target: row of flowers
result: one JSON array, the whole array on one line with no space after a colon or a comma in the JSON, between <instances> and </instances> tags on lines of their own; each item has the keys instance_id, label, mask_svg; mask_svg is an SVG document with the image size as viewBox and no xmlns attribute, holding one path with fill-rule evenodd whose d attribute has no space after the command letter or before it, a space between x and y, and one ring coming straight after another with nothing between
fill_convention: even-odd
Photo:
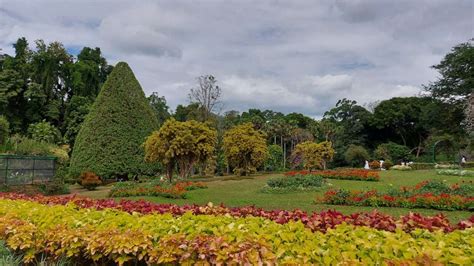
<instances>
[{"instance_id":1,"label":"row of flowers","mask_svg":"<svg viewBox=\"0 0 474 266\"><path fill-rule=\"evenodd\" d=\"M205 184L201 182L180 182L172 185L156 184L134 184L118 185L111 190L108 197L122 197L145 196L152 196L170 198L186 198L186 192L192 190L196 189L207 188Z\"/></svg>"},{"instance_id":2,"label":"row of flowers","mask_svg":"<svg viewBox=\"0 0 474 266\"><path fill-rule=\"evenodd\" d=\"M163 214L170 214L174 216L181 216L186 213L190 213L194 215L224 215L234 217L259 217L274 221L279 224L283 224L293 221L300 221L307 228L313 231L325 232L329 229L334 228L338 225L345 224L370 227L375 229L393 232L397 230L401 230L408 232L421 228L431 231L441 230L447 232L469 228L474 226L474 215L468 219L455 224L450 223L448 219L442 214L438 214L434 216L425 216L415 213L411 213L397 218L375 211L368 213L355 213L346 215L334 210L330 210L319 212L308 213L297 209L292 211L282 210L266 210L253 206L237 207L231 208L221 205L214 205L210 203L204 206L192 205L158 204L142 200L135 201L123 199L119 201L112 199L92 199L83 197L71 196L53 196L47 197L39 195L31 196L22 194L10 193L0 193L0 199L20 200L34 202L49 206L60 205L73 205L78 208L85 209L95 209L100 210L109 209L113 209L131 213L135 213L148 214L152 213Z\"/></svg>"},{"instance_id":3,"label":"row of flowers","mask_svg":"<svg viewBox=\"0 0 474 266\"><path fill-rule=\"evenodd\" d=\"M380 181L380 176L377 171L361 169L341 169L339 170L333 170L311 171L306 170L302 171L292 171L285 173L285 176L307 175L309 174L322 176L323 178L334 179L352 180L373 181Z\"/></svg>"},{"instance_id":4,"label":"row of flowers","mask_svg":"<svg viewBox=\"0 0 474 266\"><path fill-rule=\"evenodd\" d=\"M73 263L84 265L103 265L116 264L121 265L154 264L307 264L330 265L334 264L357 265L416 262L421 260L433 264L447 264L470 265L474 264L474 251L472 247L474 228L449 232L418 229L408 232L397 230L391 232L363 226L348 225L344 223L328 230L324 233L311 231L299 221L290 221L282 224L259 217L249 217L241 218L228 215L194 215L188 212L180 216L159 213L147 214L129 213L112 209L99 210L78 208L74 204L49 206L35 202L22 200L0 199L0 238L12 252L23 255L23 262L33 264L40 258L54 258L66 257Z\"/></svg>"},{"instance_id":5,"label":"row of flowers","mask_svg":"<svg viewBox=\"0 0 474 266\"><path fill-rule=\"evenodd\" d=\"M407 197L405 196L394 196L374 190L366 191L351 191L343 189L333 189L327 191L322 198L317 198L315 202L320 203L339 205L365 206L378 207L392 207L415 208L425 208L441 210L457 210L474 211L474 197L470 196L453 195L443 193L439 194L429 193L413 194Z\"/></svg>"}]
</instances>

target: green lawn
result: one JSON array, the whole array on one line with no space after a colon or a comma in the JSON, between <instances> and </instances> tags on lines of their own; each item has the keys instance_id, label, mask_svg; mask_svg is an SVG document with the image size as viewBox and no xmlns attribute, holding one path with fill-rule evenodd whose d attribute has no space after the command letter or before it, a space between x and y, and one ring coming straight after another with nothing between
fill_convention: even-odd
<instances>
[{"instance_id":1,"label":"green lawn","mask_svg":"<svg viewBox=\"0 0 474 266\"><path fill-rule=\"evenodd\" d=\"M278 174L272 175L264 175L252 176L252 179L232 180L223 180L207 182L208 188L188 192L186 199L169 199L157 197L137 197L129 199L143 199L159 203L192 204L206 204L209 202L216 204L223 203L227 206L235 206L254 205L268 209L284 209L291 210L297 208L307 211L319 211L329 209L335 209L347 214L350 213L363 211L367 212L376 208L370 207L338 206L334 205L317 204L313 203L316 196L322 196L326 188L322 188L320 191L304 192L298 192L283 194L269 194L258 192L265 184L267 179L272 177L281 176ZM362 190L368 189L387 190L392 184L394 187L405 186L411 186L424 180L431 179L445 180L449 183L455 183L464 180L470 180L474 181L474 177L466 177L444 176L437 175L434 170L420 170L418 171L387 171L381 172L381 181L377 182L354 181L342 180L327 180L331 187ZM377 209L382 212L396 216L406 214L410 211L417 212L427 215L432 215L441 212L437 210L421 209L391 208L384 207ZM446 215L454 222L470 217L473 213L465 211L441 211ZM90 197L99 198L106 197L107 191L107 187L103 187L96 191L79 193Z\"/></svg>"}]
</instances>

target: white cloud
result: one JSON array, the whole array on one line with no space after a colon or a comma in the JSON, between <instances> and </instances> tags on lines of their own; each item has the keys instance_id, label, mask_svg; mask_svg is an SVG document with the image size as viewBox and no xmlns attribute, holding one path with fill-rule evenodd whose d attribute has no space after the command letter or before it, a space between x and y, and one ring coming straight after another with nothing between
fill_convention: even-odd
<instances>
[{"instance_id":1,"label":"white cloud","mask_svg":"<svg viewBox=\"0 0 474 266\"><path fill-rule=\"evenodd\" d=\"M18 37L25 36L32 44L34 39L59 40L67 47L100 46L110 62L128 61L148 95L154 90L165 96L172 107L180 103L186 103L188 90L195 85L197 75L215 74L224 91L225 107L229 109L266 108L284 112L295 111L318 117L344 96L365 103L397 96L410 96L419 93L421 86L436 78L436 72L430 66L439 62L451 47L472 37L472 0L375 1L365 0L309 1L128 1L124 0L90 1L50 1L2 0L0 5L0 47L7 53L13 53L11 45Z\"/></svg>"}]
</instances>

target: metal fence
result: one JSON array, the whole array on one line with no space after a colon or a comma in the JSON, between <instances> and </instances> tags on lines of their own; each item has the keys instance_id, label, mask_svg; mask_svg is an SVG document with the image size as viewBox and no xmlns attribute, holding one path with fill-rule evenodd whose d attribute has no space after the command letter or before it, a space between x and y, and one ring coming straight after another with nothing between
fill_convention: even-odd
<instances>
[{"instance_id":1,"label":"metal fence","mask_svg":"<svg viewBox=\"0 0 474 266\"><path fill-rule=\"evenodd\" d=\"M50 181L55 176L56 161L56 157L42 156L31 156L9 155L0 155L0 184L7 185L16 185L27 184L42 183Z\"/></svg>"}]
</instances>

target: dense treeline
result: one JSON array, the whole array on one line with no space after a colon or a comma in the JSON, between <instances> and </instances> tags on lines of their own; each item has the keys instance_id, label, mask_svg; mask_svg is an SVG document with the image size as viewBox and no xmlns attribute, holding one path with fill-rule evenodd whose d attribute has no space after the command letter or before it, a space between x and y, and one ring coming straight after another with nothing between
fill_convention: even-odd
<instances>
[{"instance_id":1,"label":"dense treeline","mask_svg":"<svg viewBox=\"0 0 474 266\"><path fill-rule=\"evenodd\" d=\"M333 160L329 166L361 165L364 160L374 159L431 161L433 144L444 139L448 153L446 160L458 160L459 154L472 157L472 115L472 93L474 86L474 50L472 40L454 47L438 65L433 66L440 74L439 79L426 85L422 96L392 98L373 104L368 108L350 99L341 99L318 120L299 113L285 114L271 110L250 109L241 113L233 110L222 113L218 112L222 92L217 80L213 75L199 76L196 88L190 89L189 105L178 105L174 112L170 111L165 98L156 92L147 97L147 101L158 123L155 130L171 118L179 122L194 120L205 123L216 131L216 143L213 156L209 156L216 173L228 172L230 163L226 161L224 139L225 133L236 126L251 123L254 129L260 131L268 146L268 157L259 169L274 170L289 168L293 152L298 144L306 142L329 142L335 151ZM5 146L7 136L22 135L35 140L58 144L68 144L70 154L84 120L107 78L113 69L107 62L99 48L84 47L77 56L72 56L60 42L53 42L48 44L41 40L36 41L33 50L25 38L20 38L13 45L15 53L11 55L0 55L0 144Z\"/></svg>"}]
</instances>

